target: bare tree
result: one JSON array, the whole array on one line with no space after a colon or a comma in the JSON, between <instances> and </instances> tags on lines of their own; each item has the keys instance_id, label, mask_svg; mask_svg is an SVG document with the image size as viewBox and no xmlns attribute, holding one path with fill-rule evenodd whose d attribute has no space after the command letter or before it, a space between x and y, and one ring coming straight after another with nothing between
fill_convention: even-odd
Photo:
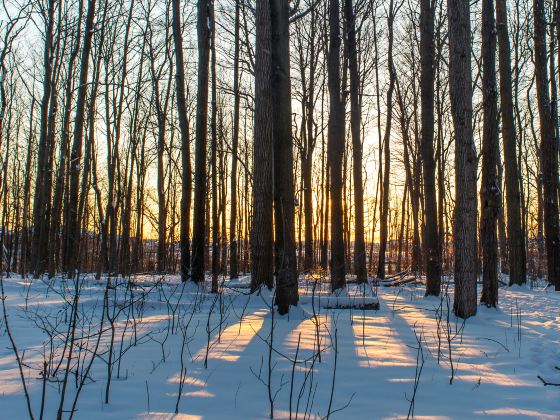
<instances>
[{"instance_id":1,"label":"bare tree","mask_svg":"<svg viewBox=\"0 0 560 420\"><path fill-rule=\"evenodd\" d=\"M44 268L45 244L43 240L46 233L48 212L50 204L45 201L51 187L48 183L48 169L49 165L48 158L50 151L55 145L49 144L49 110L56 110L56 103L51 103L53 98L53 61L53 35L55 19L55 9L56 1L49 0L47 7L43 13L45 21L45 41L43 53L43 65L44 69L43 80L43 94L40 111L40 130L35 189L33 209L33 230L31 254L32 267L35 277L39 276Z\"/></svg>"},{"instance_id":2,"label":"bare tree","mask_svg":"<svg viewBox=\"0 0 560 420\"><path fill-rule=\"evenodd\" d=\"M194 180L195 184L193 218L193 233L191 267L191 278L195 283L204 282L204 259L206 244L205 238L206 226L206 181L206 164L206 154L208 110L209 59L210 37L210 32L208 21L210 14L211 0L198 0L197 5L198 12L197 19L198 43L198 85L196 119L195 169Z\"/></svg>"},{"instance_id":3,"label":"bare tree","mask_svg":"<svg viewBox=\"0 0 560 420\"><path fill-rule=\"evenodd\" d=\"M211 36L210 34L212 55L211 58L211 116L210 122L211 138L211 154L210 163L211 169L212 219L212 236L211 240L212 248L212 264L211 268L212 282L212 292L217 294L218 290L219 258L220 260L219 245L219 230L218 197L217 151L218 146L217 119L217 91L216 68L215 22L214 4L211 0L210 7L209 21Z\"/></svg>"},{"instance_id":4,"label":"bare tree","mask_svg":"<svg viewBox=\"0 0 560 420\"><path fill-rule=\"evenodd\" d=\"M352 4L352 0L344 0L344 13L346 24L346 31L348 55L348 61L350 81L350 99L351 113L350 120L352 139L354 192L355 212L354 243L354 270L357 282L360 283L367 281L366 259L366 255L364 235L364 191L362 175L363 168L362 163L363 155L361 133L361 111L360 86L361 82L358 65L358 50L356 28L356 15Z\"/></svg>"},{"instance_id":5,"label":"bare tree","mask_svg":"<svg viewBox=\"0 0 560 420\"><path fill-rule=\"evenodd\" d=\"M482 5L482 80L484 121L483 126L481 207L482 216L481 225L481 243L483 255L483 288L481 302L490 307L496 307L498 299L498 249L497 226L498 217L501 205L501 184L498 177L499 145L498 136L498 93L496 75L496 39L497 35L494 14L494 0L483 0Z\"/></svg>"},{"instance_id":6,"label":"bare tree","mask_svg":"<svg viewBox=\"0 0 560 420\"><path fill-rule=\"evenodd\" d=\"M340 5L338 0L329 0L329 43L327 68L330 111L328 123L328 166L330 170L330 191L331 233L330 237L331 247L331 258L330 262L331 276L331 287L333 291L345 287L346 283L345 274L345 266L343 226L342 189L342 159L344 152L345 134L344 107L341 95L340 62L341 47L340 24Z\"/></svg>"},{"instance_id":7,"label":"bare tree","mask_svg":"<svg viewBox=\"0 0 560 420\"><path fill-rule=\"evenodd\" d=\"M270 0L272 56L272 67L271 84L273 104L273 143L274 215L277 282L276 287L276 303L280 314L287 313L290 305L297 305L298 299L298 279L295 240L295 201L293 177L293 145L291 121L292 117L291 98L290 63L289 23L290 9L288 0Z\"/></svg>"},{"instance_id":8,"label":"bare tree","mask_svg":"<svg viewBox=\"0 0 560 420\"><path fill-rule=\"evenodd\" d=\"M504 153L506 195L507 209L507 236L509 271L510 284L520 284L526 281L526 263L525 240L521 220L520 176L518 166L516 131L514 119L512 70L511 55L507 15L507 6L505 0L496 0L496 13L499 56L500 86L500 104L502 127L502 137Z\"/></svg>"},{"instance_id":9,"label":"bare tree","mask_svg":"<svg viewBox=\"0 0 560 420\"><path fill-rule=\"evenodd\" d=\"M547 259L548 279L550 283L555 284L556 290L560 290L560 235L558 197L558 143L556 125L551 107L547 67L546 20L544 0L533 0L534 27L535 73L539 114L540 118L540 154L543 183L544 203L544 228Z\"/></svg>"},{"instance_id":10,"label":"bare tree","mask_svg":"<svg viewBox=\"0 0 560 420\"><path fill-rule=\"evenodd\" d=\"M456 315L465 319L477 313L477 292L476 288L477 272L477 197L476 189L477 159L473 136L472 117L472 84L470 14L470 3L459 0L448 0L449 50L449 80L455 144L455 206L454 229L454 254L455 258L454 275L455 286L454 309Z\"/></svg>"},{"instance_id":11,"label":"bare tree","mask_svg":"<svg viewBox=\"0 0 560 420\"><path fill-rule=\"evenodd\" d=\"M70 161L70 180L69 197L66 212L66 219L67 223L66 232L67 236L66 241L66 258L64 266L71 275L78 268L77 261L79 254L79 247L81 236L81 221L78 215L78 201L82 153L85 114L86 108L86 98L88 86L88 76L90 55L94 30L93 31L96 0L88 0L88 4L83 47L80 63L80 72L77 96L77 100L72 149Z\"/></svg>"},{"instance_id":12,"label":"bare tree","mask_svg":"<svg viewBox=\"0 0 560 420\"><path fill-rule=\"evenodd\" d=\"M252 265L251 276L251 290L256 291L261 285L265 285L269 288L273 288L273 189L272 178L273 172L272 161L273 139L271 76L272 72L271 45L271 25L270 6L268 1L259 1L256 6L255 86L255 107L253 153L253 216L251 236Z\"/></svg>"},{"instance_id":13,"label":"bare tree","mask_svg":"<svg viewBox=\"0 0 560 420\"><path fill-rule=\"evenodd\" d=\"M191 176L190 143L189 124L185 92L185 67L184 63L181 19L180 0L172 0L173 14L173 37L175 49L175 64L176 68L175 73L177 109L181 134L182 182L181 205L180 251L181 255L180 272L182 281L186 281L189 275L190 263L190 217L191 195Z\"/></svg>"},{"instance_id":14,"label":"bare tree","mask_svg":"<svg viewBox=\"0 0 560 420\"><path fill-rule=\"evenodd\" d=\"M230 223L229 227L230 253L230 278L237 278L239 267L237 226L238 202L237 190L238 164L238 149L240 125L240 76L239 72L240 68L240 0L235 0L234 56L233 61L234 70L233 79L234 108L233 113L232 160L231 167L230 196Z\"/></svg>"},{"instance_id":15,"label":"bare tree","mask_svg":"<svg viewBox=\"0 0 560 420\"><path fill-rule=\"evenodd\" d=\"M436 167L434 152L434 91L435 69L435 49L434 36L435 4L430 0L422 0L420 15L420 55L421 67L420 86L421 108L421 151L423 166L424 203L425 215L424 248L426 263L426 295L439 296L441 285L441 260L438 230L435 171Z\"/></svg>"},{"instance_id":16,"label":"bare tree","mask_svg":"<svg viewBox=\"0 0 560 420\"><path fill-rule=\"evenodd\" d=\"M397 11L400 6L395 6L394 1L390 0L387 19L388 29L388 47L387 54L388 58L389 86L387 92L387 111L383 141L383 149L384 165L380 226L380 240L377 273L377 277L381 279L385 278L386 252L388 237L388 227L390 184L390 165L391 161L390 152L390 146L393 109L393 95L395 87L396 77L396 73L393 56L394 34L394 22Z\"/></svg>"}]
</instances>

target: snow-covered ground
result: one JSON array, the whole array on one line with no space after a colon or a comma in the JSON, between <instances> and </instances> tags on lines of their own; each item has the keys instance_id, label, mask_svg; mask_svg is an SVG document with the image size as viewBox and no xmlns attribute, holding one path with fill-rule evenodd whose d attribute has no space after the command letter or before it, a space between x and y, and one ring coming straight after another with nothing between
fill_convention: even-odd
<instances>
[{"instance_id":1,"label":"snow-covered ground","mask_svg":"<svg viewBox=\"0 0 560 420\"><path fill-rule=\"evenodd\" d=\"M541 288L500 288L500 309L479 308L478 315L463 323L452 315L452 286L448 297L425 299L423 286L378 287L380 310L350 309L346 307L370 307L377 300L369 284L364 289L352 284L341 297L328 296L328 284L306 278L300 286L301 304L285 318L270 313L271 292L248 296L245 279L224 285L224 294L212 295L189 285L182 285L176 276L161 277L139 276L128 286L127 281L111 279L111 287L88 276L81 280L78 309L74 318L75 282L62 279L32 281L17 277L3 278L9 326L19 354L35 418L39 418L44 394L44 418L56 418L69 365L62 417L68 418L75 401L74 417L79 419L266 418L271 414L271 399L275 418L380 418L401 418L413 413L416 418L560 418L560 386L544 386L538 376L551 383L560 383L560 293ZM19 371L3 318L0 322L0 419L27 418L28 412ZM76 327L70 361L68 357L74 319ZM43 381L45 366L49 375Z\"/></svg>"}]
</instances>

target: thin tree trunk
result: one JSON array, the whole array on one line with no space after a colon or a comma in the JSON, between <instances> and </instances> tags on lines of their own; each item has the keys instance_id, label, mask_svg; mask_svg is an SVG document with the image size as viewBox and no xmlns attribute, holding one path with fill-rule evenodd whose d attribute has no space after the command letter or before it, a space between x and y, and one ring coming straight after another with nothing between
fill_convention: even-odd
<instances>
[{"instance_id":1,"label":"thin tree trunk","mask_svg":"<svg viewBox=\"0 0 560 420\"><path fill-rule=\"evenodd\" d=\"M215 31L215 20L213 0L211 0L209 21L211 26L211 49L212 53L211 60L211 118L210 122L211 138L211 179L212 201L212 231L211 235L212 251L212 264L211 268L212 280L212 293L218 293L218 275L220 263L219 234L218 195L217 153L217 97L216 64Z\"/></svg>"},{"instance_id":2,"label":"thin tree trunk","mask_svg":"<svg viewBox=\"0 0 560 420\"><path fill-rule=\"evenodd\" d=\"M514 119L514 106L513 106L511 53L508 28L506 0L496 0L496 12L499 53L500 85L500 104L502 127L502 136L504 155L507 214L508 269L509 273L510 285L524 283L526 279L526 263L525 236L522 228L521 207L520 178L517 153L516 130Z\"/></svg>"},{"instance_id":3,"label":"thin tree trunk","mask_svg":"<svg viewBox=\"0 0 560 420\"><path fill-rule=\"evenodd\" d=\"M176 89L177 111L179 119L179 125L181 133L181 150L182 168L181 179L182 183L181 202L181 207L180 250L181 255L180 272L182 281L186 281L189 277L190 261L190 217L191 195L191 173L189 125L185 92L185 75L184 71L185 67L183 53L180 0L172 0L173 14L173 35L175 50L175 57L176 69L175 73L176 83Z\"/></svg>"},{"instance_id":4,"label":"thin tree trunk","mask_svg":"<svg viewBox=\"0 0 560 420\"><path fill-rule=\"evenodd\" d=\"M78 202L83 140L86 99L88 84L89 61L94 30L93 31L95 8L96 0L88 0L88 6L85 29L84 44L82 51L80 72L78 88L75 122L73 137L73 141L70 164L70 187L68 205L66 213L67 227L67 239L65 267L68 272L73 275L74 270L78 269L79 247L81 237L80 226L81 221L78 216Z\"/></svg>"},{"instance_id":5,"label":"thin tree trunk","mask_svg":"<svg viewBox=\"0 0 560 420\"><path fill-rule=\"evenodd\" d=\"M438 296L441 288L441 260L438 230L438 219L436 195L436 164L434 156L434 93L435 63L434 28L434 6L432 0L422 0L421 5L420 23L421 37L420 45L421 69L420 91L421 101L421 153L423 165L423 175L425 218L424 247L426 263L426 295Z\"/></svg>"},{"instance_id":6,"label":"thin tree trunk","mask_svg":"<svg viewBox=\"0 0 560 420\"><path fill-rule=\"evenodd\" d=\"M229 227L230 243L230 278L234 279L238 277L239 265L238 249L237 222L238 203L237 196L238 160L238 153L240 110L239 72L240 52L240 0L235 0L234 58L233 89L234 93L233 127L232 150L232 159L230 189L230 223Z\"/></svg>"},{"instance_id":7,"label":"thin tree trunk","mask_svg":"<svg viewBox=\"0 0 560 420\"><path fill-rule=\"evenodd\" d=\"M393 44L394 36L393 25L395 17L395 10L393 0L391 0L389 5L388 26L388 57L389 85L387 93L387 108L386 123L383 144L384 166L381 213L380 222L380 241L377 272L377 277L381 279L385 278L386 252L388 237L389 196L390 180L390 145L392 120L393 94L395 85L396 75L393 59Z\"/></svg>"},{"instance_id":8,"label":"thin tree trunk","mask_svg":"<svg viewBox=\"0 0 560 420\"><path fill-rule=\"evenodd\" d=\"M361 116L360 79L358 64L358 49L356 35L356 17L351 0L344 0L344 9L346 25L348 52L348 58L350 82L350 99L351 111L350 120L352 139L353 165L354 197L355 210L354 243L354 270L357 282L360 283L367 281L366 258L364 235L364 197L362 174L363 169L362 164L363 151L362 150L361 127Z\"/></svg>"}]
</instances>

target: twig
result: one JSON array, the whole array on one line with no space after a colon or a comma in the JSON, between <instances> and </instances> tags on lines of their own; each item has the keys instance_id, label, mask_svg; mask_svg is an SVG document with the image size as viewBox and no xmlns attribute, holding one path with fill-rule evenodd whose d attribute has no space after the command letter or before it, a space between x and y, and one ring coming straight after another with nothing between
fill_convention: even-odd
<instances>
[{"instance_id":1,"label":"twig","mask_svg":"<svg viewBox=\"0 0 560 420\"><path fill-rule=\"evenodd\" d=\"M540 379L544 386L560 386L560 383L553 383L549 382L544 379L539 375L537 375L537 378Z\"/></svg>"}]
</instances>

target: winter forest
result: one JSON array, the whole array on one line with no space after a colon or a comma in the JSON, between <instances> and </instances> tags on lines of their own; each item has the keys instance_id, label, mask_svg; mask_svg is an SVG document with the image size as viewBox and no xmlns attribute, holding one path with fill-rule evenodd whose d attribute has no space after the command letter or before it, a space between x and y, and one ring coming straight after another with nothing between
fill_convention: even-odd
<instances>
[{"instance_id":1,"label":"winter forest","mask_svg":"<svg viewBox=\"0 0 560 420\"><path fill-rule=\"evenodd\" d=\"M409 419L560 419L560 113L560 0L0 0L0 417L4 419Z\"/></svg>"}]
</instances>

